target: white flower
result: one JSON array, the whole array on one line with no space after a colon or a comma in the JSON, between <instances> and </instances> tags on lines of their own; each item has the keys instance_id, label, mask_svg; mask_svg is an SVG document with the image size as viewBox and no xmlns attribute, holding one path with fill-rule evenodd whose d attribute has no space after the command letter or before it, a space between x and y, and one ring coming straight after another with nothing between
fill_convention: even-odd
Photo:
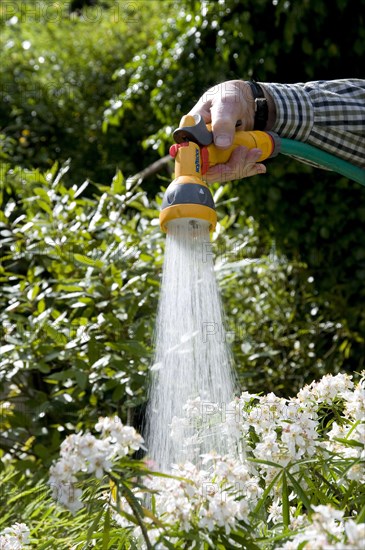
<instances>
[{"instance_id":1,"label":"white flower","mask_svg":"<svg viewBox=\"0 0 365 550\"><path fill-rule=\"evenodd\" d=\"M54 464L50 468L50 473L51 477L65 483L75 482L76 480L75 474L78 473L84 464L77 456L72 455L68 457L62 457Z\"/></svg>"},{"instance_id":2,"label":"white flower","mask_svg":"<svg viewBox=\"0 0 365 550\"><path fill-rule=\"evenodd\" d=\"M289 453L293 459L297 459L302 457L305 452L306 446L306 442L304 438L303 438L301 426L297 424L291 424L283 423L283 429L281 437L282 442L286 444L288 449Z\"/></svg>"},{"instance_id":3,"label":"white flower","mask_svg":"<svg viewBox=\"0 0 365 550\"><path fill-rule=\"evenodd\" d=\"M303 528L304 526L308 526L308 518L305 514L301 515L295 516L295 510L293 510L293 512L291 516L290 527L293 530L295 530Z\"/></svg>"},{"instance_id":4,"label":"white flower","mask_svg":"<svg viewBox=\"0 0 365 550\"><path fill-rule=\"evenodd\" d=\"M227 437L236 441L237 441L241 434L249 430L249 425L244 422L244 416L241 410L240 400L236 400L227 404L224 410L223 421L221 425L222 433Z\"/></svg>"},{"instance_id":5,"label":"white flower","mask_svg":"<svg viewBox=\"0 0 365 550\"><path fill-rule=\"evenodd\" d=\"M93 454L96 450L98 445L98 440L92 435L88 433L83 436L83 437L79 439L78 446L78 454L83 458L87 458Z\"/></svg>"},{"instance_id":6,"label":"white flower","mask_svg":"<svg viewBox=\"0 0 365 550\"><path fill-rule=\"evenodd\" d=\"M346 401L345 410L345 415L350 418L356 421L356 420L363 421L365 417L365 380L362 380L355 388L353 392L349 391L344 392L344 397Z\"/></svg>"},{"instance_id":7,"label":"white flower","mask_svg":"<svg viewBox=\"0 0 365 550\"><path fill-rule=\"evenodd\" d=\"M171 424L171 428L170 437L175 441L181 441L185 436L188 431L190 426L189 421L187 418L182 417L182 418L174 416L172 419Z\"/></svg>"},{"instance_id":8,"label":"white flower","mask_svg":"<svg viewBox=\"0 0 365 550\"><path fill-rule=\"evenodd\" d=\"M117 417L112 418L108 417L99 417L98 423L96 423L95 428L96 431L101 432L102 436L104 436L111 431L113 427Z\"/></svg>"},{"instance_id":9,"label":"white flower","mask_svg":"<svg viewBox=\"0 0 365 550\"><path fill-rule=\"evenodd\" d=\"M137 433L133 427L124 425L116 415L114 418L99 418L98 422L95 426L96 430L101 432L102 437L117 445L114 453L121 457L125 456L132 450L136 451L143 447L144 440L141 435Z\"/></svg>"},{"instance_id":10,"label":"white flower","mask_svg":"<svg viewBox=\"0 0 365 550\"><path fill-rule=\"evenodd\" d=\"M102 453L97 453L99 454L94 454L90 456L88 460L87 471L89 473L93 473L97 479L101 479L103 476L105 471L110 471L112 467L112 462L109 457Z\"/></svg>"},{"instance_id":11,"label":"white flower","mask_svg":"<svg viewBox=\"0 0 365 550\"><path fill-rule=\"evenodd\" d=\"M207 464L212 461L218 460L222 458L217 452L213 450L211 452L200 455L202 459L202 463L203 465Z\"/></svg>"},{"instance_id":12,"label":"white flower","mask_svg":"<svg viewBox=\"0 0 365 550\"><path fill-rule=\"evenodd\" d=\"M0 535L0 550L23 550L24 546L29 544L30 531L26 524L22 523L16 523L9 527L4 529L2 535Z\"/></svg>"},{"instance_id":13,"label":"white flower","mask_svg":"<svg viewBox=\"0 0 365 550\"><path fill-rule=\"evenodd\" d=\"M254 450L255 457L259 459L272 461L276 462L276 460L281 454L279 446L277 442L277 435L275 431L272 431L265 435L264 441L257 444Z\"/></svg>"},{"instance_id":14,"label":"white flower","mask_svg":"<svg viewBox=\"0 0 365 550\"><path fill-rule=\"evenodd\" d=\"M130 449L136 451L140 449L143 445L144 440L140 434L138 434L134 427L129 426L125 426L119 425L119 427L111 432L112 438L116 440L124 452L128 453Z\"/></svg>"},{"instance_id":15,"label":"white flower","mask_svg":"<svg viewBox=\"0 0 365 550\"><path fill-rule=\"evenodd\" d=\"M186 417L189 418L201 417L202 416L203 408L203 404L201 400L200 396L199 396L194 399L188 399L184 406L183 407L184 412L186 413Z\"/></svg>"},{"instance_id":16,"label":"white flower","mask_svg":"<svg viewBox=\"0 0 365 550\"><path fill-rule=\"evenodd\" d=\"M250 394L249 392L245 391L243 391L240 396L239 400L240 400L241 405L246 405L244 404L248 403L254 399L259 399L260 397L259 395L255 394Z\"/></svg>"},{"instance_id":17,"label":"white flower","mask_svg":"<svg viewBox=\"0 0 365 550\"><path fill-rule=\"evenodd\" d=\"M313 506L313 509L316 513L319 519L323 519L325 522L331 520L342 520L344 514L343 511L334 509L334 508L328 505L320 505L316 506Z\"/></svg>"},{"instance_id":18,"label":"white flower","mask_svg":"<svg viewBox=\"0 0 365 550\"><path fill-rule=\"evenodd\" d=\"M213 513L210 509L206 509L204 507L201 511L201 514L199 522L199 527L200 527L204 529L208 529L209 533L213 531L215 527L215 518Z\"/></svg>"},{"instance_id":19,"label":"white flower","mask_svg":"<svg viewBox=\"0 0 365 550\"><path fill-rule=\"evenodd\" d=\"M282 504L280 500L276 498L271 505L268 510L269 511L269 515L267 519L268 522L279 523L282 521Z\"/></svg>"},{"instance_id":20,"label":"white flower","mask_svg":"<svg viewBox=\"0 0 365 550\"><path fill-rule=\"evenodd\" d=\"M348 543L350 543L353 548L361 550L364 548L365 534L365 523L356 524L352 519L346 521L345 526L345 530L347 538Z\"/></svg>"},{"instance_id":21,"label":"white flower","mask_svg":"<svg viewBox=\"0 0 365 550\"><path fill-rule=\"evenodd\" d=\"M61 443L60 459L51 466L49 483L52 488L52 497L74 513L83 507L81 500L82 491L74 486L77 481L77 474L85 472L92 474L98 479L102 478L104 474L112 469L114 459L125 456L132 450L138 450L142 445L143 439L133 427L123 425L119 418L115 416L114 418L100 418L95 427L97 431L101 432L101 438L99 439L89 433L79 433L70 435Z\"/></svg>"},{"instance_id":22,"label":"white flower","mask_svg":"<svg viewBox=\"0 0 365 550\"><path fill-rule=\"evenodd\" d=\"M22 546L16 538L10 535L6 535L2 536L1 534L0 539L0 550L21 550Z\"/></svg>"}]
</instances>

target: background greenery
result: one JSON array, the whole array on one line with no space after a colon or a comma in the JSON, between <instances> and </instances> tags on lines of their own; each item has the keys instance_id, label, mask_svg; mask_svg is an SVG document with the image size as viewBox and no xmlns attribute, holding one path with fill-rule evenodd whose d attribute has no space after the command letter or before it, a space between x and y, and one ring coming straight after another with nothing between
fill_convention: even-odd
<instances>
[{"instance_id":1,"label":"background greenery","mask_svg":"<svg viewBox=\"0 0 365 550\"><path fill-rule=\"evenodd\" d=\"M224 79L253 77L261 81L295 82L316 79L360 77L365 47L365 0L333 0L330 9L326 0L197 2L188 0L121 2L105 0L98 2L2 2L0 45L7 54L0 69L1 208L0 229L2 242L1 293L2 350L0 368L1 424L1 452L11 454L21 475L44 474L58 451L60 440L71 431L92 426L99 415L116 411L123 420L141 427L153 342L153 331L165 241L156 223L162 190L171 178L171 164L140 183L126 179L167 153L173 129L206 88ZM268 175L214 187L221 223L213 245L227 319L227 330L241 387L254 391L271 391L290 396L301 386L327 372L358 371L364 366L365 310L364 191L358 184L282 157L268 162ZM350 32L338 32L338 20Z\"/></svg>"}]
</instances>

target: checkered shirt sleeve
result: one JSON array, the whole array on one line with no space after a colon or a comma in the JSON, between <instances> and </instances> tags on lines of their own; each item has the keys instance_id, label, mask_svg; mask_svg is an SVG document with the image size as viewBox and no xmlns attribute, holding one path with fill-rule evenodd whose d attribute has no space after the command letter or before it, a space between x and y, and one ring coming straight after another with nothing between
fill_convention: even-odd
<instances>
[{"instance_id":1,"label":"checkered shirt sleeve","mask_svg":"<svg viewBox=\"0 0 365 550\"><path fill-rule=\"evenodd\" d=\"M344 80L320 81L292 84L260 83L272 96L276 106L276 121L272 131L283 137L305 142L339 157L357 166L365 167L365 80L357 79L342 79Z\"/></svg>"}]
</instances>

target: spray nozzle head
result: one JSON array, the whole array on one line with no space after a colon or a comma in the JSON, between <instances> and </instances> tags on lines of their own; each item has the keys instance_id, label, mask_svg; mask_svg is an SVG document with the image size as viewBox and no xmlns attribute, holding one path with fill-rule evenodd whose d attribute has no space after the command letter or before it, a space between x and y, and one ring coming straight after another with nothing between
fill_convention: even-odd
<instances>
[{"instance_id":1,"label":"spray nozzle head","mask_svg":"<svg viewBox=\"0 0 365 550\"><path fill-rule=\"evenodd\" d=\"M168 223L175 220L185 221L193 226L202 221L209 226L209 230L213 231L216 225L217 219L214 202L212 195L209 189L205 184L191 183L180 183L174 179L165 192L163 199L160 215L160 225L162 230L168 232Z\"/></svg>"}]
</instances>

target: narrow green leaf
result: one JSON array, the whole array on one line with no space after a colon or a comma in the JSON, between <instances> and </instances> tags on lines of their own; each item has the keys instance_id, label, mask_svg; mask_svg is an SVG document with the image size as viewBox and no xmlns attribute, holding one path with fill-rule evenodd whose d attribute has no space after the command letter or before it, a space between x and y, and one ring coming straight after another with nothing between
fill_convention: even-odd
<instances>
[{"instance_id":1,"label":"narrow green leaf","mask_svg":"<svg viewBox=\"0 0 365 550\"><path fill-rule=\"evenodd\" d=\"M261 509L265 502L271 490L277 481L280 476L282 475L282 471L279 471L265 490L262 496L258 502L253 512L254 515L257 515Z\"/></svg>"},{"instance_id":2,"label":"narrow green leaf","mask_svg":"<svg viewBox=\"0 0 365 550\"><path fill-rule=\"evenodd\" d=\"M108 507L105 513L104 527L103 532L102 546L102 550L108 550L110 537L110 510Z\"/></svg>"},{"instance_id":3,"label":"narrow green leaf","mask_svg":"<svg viewBox=\"0 0 365 550\"><path fill-rule=\"evenodd\" d=\"M47 202L41 199L38 199L37 202L37 206L38 206L48 214L52 217L53 215L52 209Z\"/></svg>"},{"instance_id":4,"label":"narrow green leaf","mask_svg":"<svg viewBox=\"0 0 365 550\"><path fill-rule=\"evenodd\" d=\"M93 534L100 522L104 512L103 507L98 514L96 516L93 522L90 526L87 532L87 544L90 544L91 540L92 540Z\"/></svg>"},{"instance_id":5,"label":"narrow green leaf","mask_svg":"<svg viewBox=\"0 0 365 550\"><path fill-rule=\"evenodd\" d=\"M285 471L283 471L282 480L282 507L283 523L286 528L289 526L290 522L289 500L288 495L288 487L287 482L286 475Z\"/></svg>"},{"instance_id":6,"label":"narrow green leaf","mask_svg":"<svg viewBox=\"0 0 365 550\"><path fill-rule=\"evenodd\" d=\"M346 446L353 447L358 447L363 448L364 445L360 442L356 440L343 438L334 438L334 440L343 444Z\"/></svg>"},{"instance_id":7,"label":"narrow green leaf","mask_svg":"<svg viewBox=\"0 0 365 550\"><path fill-rule=\"evenodd\" d=\"M360 524L365 522L365 504L361 509L356 520L356 523Z\"/></svg>"},{"instance_id":8,"label":"narrow green leaf","mask_svg":"<svg viewBox=\"0 0 365 550\"><path fill-rule=\"evenodd\" d=\"M234 532L230 533L230 538L231 538L242 545L241 548L247 550L260 550L260 547L253 542L252 540L248 539L246 535L241 535L241 534L237 532ZM229 541L222 536L222 540L226 541L227 545L229 544ZM226 547L229 548L229 546Z\"/></svg>"},{"instance_id":9,"label":"narrow green leaf","mask_svg":"<svg viewBox=\"0 0 365 550\"><path fill-rule=\"evenodd\" d=\"M247 459L251 462L252 462L266 465L281 469L283 468L282 465L269 461L259 459L249 458Z\"/></svg>"},{"instance_id":10,"label":"narrow green leaf","mask_svg":"<svg viewBox=\"0 0 365 550\"><path fill-rule=\"evenodd\" d=\"M297 495L300 499L308 511L312 511L311 504L311 503L307 496L305 492L297 481L292 474L288 471L287 470L287 475Z\"/></svg>"}]
</instances>

